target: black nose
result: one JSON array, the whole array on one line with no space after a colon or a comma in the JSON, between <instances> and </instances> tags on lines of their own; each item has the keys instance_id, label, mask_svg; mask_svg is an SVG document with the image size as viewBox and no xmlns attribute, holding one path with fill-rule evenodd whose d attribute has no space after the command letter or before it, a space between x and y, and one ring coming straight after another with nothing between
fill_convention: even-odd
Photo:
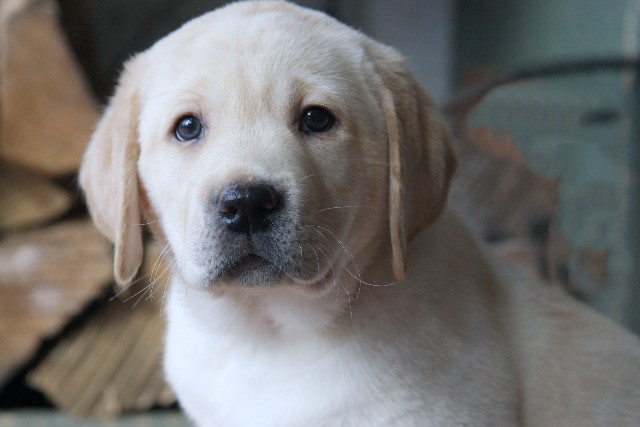
<instances>
[{"instance_id":1,"label":"black nose","mask_svg":"<svg viewBox=\"0 0 640 427\"><path fill-rule=\"evenodd\" d=\"M279 209L281 202L281 198L277 191L271 186L262 184L253 184L253 185L229 187L223 190L219 198L219 204L218 209L221 223L233 232L249 234L253 233L257 231L262 231L270 225L272 216Z\"/></svg>"}]
</instances>

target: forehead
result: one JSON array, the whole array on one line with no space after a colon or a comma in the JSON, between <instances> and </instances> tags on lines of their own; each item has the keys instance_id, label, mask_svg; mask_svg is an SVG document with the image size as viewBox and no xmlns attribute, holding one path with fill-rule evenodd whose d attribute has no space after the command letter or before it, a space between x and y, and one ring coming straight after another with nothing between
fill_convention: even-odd
<instances>
[{"instance_id":1,"label":"forehead","mask_svg":"<svg viewBox=\"0 0 640 427\"><path fill-rule=\"evenodd\" d=\"M364 57L360 43L360 34L328 17L281 2L237 4L205 15L190 22L154 45L146 54L147 69L144 85L149 93L170 88L175 92L187 92L193 88L215 95L216 89L223 90L225 85L233 85L246 91L273 89L283 85L291 86L312 84L320 87L325 86L327 91L344 91L347 84L358 84L353 80L363 75Z\"/></svg>"}]
</instances>

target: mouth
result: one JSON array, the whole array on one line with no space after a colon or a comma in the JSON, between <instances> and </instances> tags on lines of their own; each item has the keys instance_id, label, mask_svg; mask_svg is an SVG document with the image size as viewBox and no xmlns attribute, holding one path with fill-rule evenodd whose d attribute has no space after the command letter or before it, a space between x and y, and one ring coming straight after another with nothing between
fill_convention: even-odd
<instances>
[{"instance_id":1,"label":"mouth","mask_svg":"<svg viewBox=\"0 0 640 427\"><path fill-rule=\"evenodd\" d=\"M228 265L219 275L222 280L249 287L256 287L272 285L279 283L283 280L285 274L283 270L268 260L260 256L250 252L249 254L242 256Z\"/></svg>"}]
</instances>

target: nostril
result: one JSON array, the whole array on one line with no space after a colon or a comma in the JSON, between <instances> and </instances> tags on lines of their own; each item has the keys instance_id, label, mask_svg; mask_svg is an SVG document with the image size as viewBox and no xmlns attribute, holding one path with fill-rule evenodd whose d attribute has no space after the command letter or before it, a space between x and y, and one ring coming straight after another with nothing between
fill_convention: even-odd
<instances>
[{"instance_id":1,"label":"nostril","mask_svg":"<svg viewBox=\"0 0 640 427\"><path fill-rule=\"evenodd\" d=\"M219 211L225 216L231 217L237 215L238 211L238 207L222 202L224 203L221 203Z\"/></svg>"},{"instance_id":2,"label":"nostril","mask_svg":"<svg viewBox=\"0 0 640 427\"><path fill-rule=\"evenodd\" d=\"M278 198L275 192L272 188L268 186L264 186L264 188L256 197L261 200L258 201L263 209L268 211L272 210L276 208L278 203Z\"/></svg>"},{"instance_id":3,"label":"nostril","mask_svg":"<svg viewBox=\"0 0 640 427\"><path fill-rule=\"evenodd\" d=\"M238 215L240 208L240 204L243 203L243 199L242 195L237 188L231 188L224 191L221 195L219 201L219 212L223 217L228 218L232 218Z\"/></svg>"},{"instance_id":4,"label":"nostril","mask_svg":"<svg viewBox=\"0 0 640 427\"><path fill-rule=\"evenodd\" d=\"M232 231L250 234L254 232L266 229L271 222L271 218L281 205L281 197L273 187L263 184L253 184L246 186L235 186L227 188L222 192L218 200L218 210L222 224Z\"/></svg>"}]
</instances>

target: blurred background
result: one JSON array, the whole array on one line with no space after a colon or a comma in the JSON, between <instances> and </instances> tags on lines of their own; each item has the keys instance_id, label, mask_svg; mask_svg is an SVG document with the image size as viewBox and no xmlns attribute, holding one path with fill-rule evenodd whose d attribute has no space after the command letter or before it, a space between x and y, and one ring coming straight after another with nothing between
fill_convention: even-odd
<instances>
[{"instance_id":1,"label":"blurred background","mask_svg":"<svg viewBox=\"0 0 640 427\"><path fill-rule=\"evenodd\" d=\"M640 0L486 0L304 0L296 3L323 11L402 52L425 87L442 107L457 137L461 163L451 194L451 204L471 225L475 232L503 258L543 278L549 286L557 286L636 333L640 333L640 162L638 53L640 38ZM111 248L90 223L75 178L80 159L102 107L112 93L123 61L191 18L228 2L215 0L0 0L0 426L188 426L177 410L172 393L163 382L159 368L163 327L160 310L166 272L159 249L149 242L143 271L134 287L117 295L112 283Z\"/></svg>"}]
</instances>

